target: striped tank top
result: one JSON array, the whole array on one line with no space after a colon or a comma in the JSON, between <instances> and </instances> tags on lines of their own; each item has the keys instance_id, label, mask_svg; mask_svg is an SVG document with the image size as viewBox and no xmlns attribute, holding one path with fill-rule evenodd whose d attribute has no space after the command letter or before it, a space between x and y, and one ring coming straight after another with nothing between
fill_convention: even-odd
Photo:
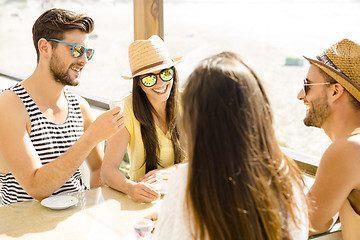
<instances>
[{"instance_id":1,"label":"striped tank top","mask_svg":"<svg viewBox=\"0 0 360 240\"><path fill-rule=\"evenodd\" d=\"M40 110L20 83L8 89L16 93L23 102L30 117L31 125L31 130L30 139L43 165L47 164L63 154L68 149L78 140L83 133L83 123L81 111L79 103L77 99L68 89L64 88L64 92L68 102L69 109L68 116L65 122L61 124L56 124L50 121L42 114ZM33 198L26 193L11 173L0 174L1 189L0 193L2 205L32 200ZM86 188L82 180L80 171L78 168L73 176L61 187L52 194L55 195L62 193L70 193L85 190Z\"/></svg>"}]
</instances>

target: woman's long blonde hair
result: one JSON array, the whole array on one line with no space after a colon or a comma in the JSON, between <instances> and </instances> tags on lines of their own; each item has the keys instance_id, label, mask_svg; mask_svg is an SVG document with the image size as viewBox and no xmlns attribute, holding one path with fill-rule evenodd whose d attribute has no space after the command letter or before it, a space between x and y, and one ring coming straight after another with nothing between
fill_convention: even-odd
<instances>
[{"instance_id":1,"label":"woman's long blonde hair","mask_svg":"<svg viewBox=\"0 0 360 240\"><path fill-rule=\"evenodd\" d=\"M259 240L264 239L289 239L289 229L286 221L291 218L298 226L300 222L296 213L298 211L294 189L298 189L302 195L302 178L293 161L285 156L280 150L273 130L271 108L263 87L255 73L241 59L238 55L228 52L224 52L202 61L190 76L182 98L184 114L182 125L186 133L189 168L186 202L190 218L194 228L193 234L195 239L227 240L234 239Z\"/></svg>"}]
</instances>

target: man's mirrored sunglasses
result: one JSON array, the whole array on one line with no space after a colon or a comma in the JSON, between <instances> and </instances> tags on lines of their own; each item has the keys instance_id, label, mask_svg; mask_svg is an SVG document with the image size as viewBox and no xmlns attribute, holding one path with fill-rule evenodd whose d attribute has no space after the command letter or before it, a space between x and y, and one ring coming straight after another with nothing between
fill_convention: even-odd
<instances>
[{"instance_id":1,"label":"man's mirrored sunglasses","mask_svg":"<svg viewBox=\"0 0 360 240\"><path fill-rule=\"evenodd\" d=\"M140 80L145 87L151 87L155 85L157 81L157 76L159 76L161 80L166 82L172 80L174 75L174 70L173 68L169 68L167 69L163 69L160 73L156 74L151 73L140 77Z\"/></svg>"},{"instance_id":2,"label":"man's mirrored sunglasses","mask_svg":"<svg viewBox=\"0 0 360 240\"><path fill-rule=\"evenodd\" d=\"M55 39L50 39L47 41L53 41L65 44L71 46L72 46L72 55L74 58L78 58L82 57L85 52L87 59L87 60L91 60L92 56L93 57L95 50L93 49L87 48L81 45L77 44L73 44L63 41Z\"/></svg>"}]
</instances>

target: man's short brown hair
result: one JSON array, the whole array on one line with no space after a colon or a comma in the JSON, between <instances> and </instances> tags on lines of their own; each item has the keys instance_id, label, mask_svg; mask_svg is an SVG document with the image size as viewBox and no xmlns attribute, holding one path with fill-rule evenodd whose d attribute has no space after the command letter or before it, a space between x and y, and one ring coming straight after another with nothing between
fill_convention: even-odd
<instances>
[{"instance_id":1,"label":"man's short brown hair","mask_svg":"<svg viewBox=\"0 0 360 240\"><path fill-rule=\"evenodd\" d=\"M36 21L33 26L32 31L33 37L33 41L37 54L37 62L39 62L39 55L38 42L41 38L50 39L57 39L62 40L65 32L76 29L88 34L92 32L94 28L94 24L93 19L83 14L79 14L68 10L60 9L50 9L42 14ZM56 43L52 42L52 46L56 46Z\"/></svg>"}]
</instances>

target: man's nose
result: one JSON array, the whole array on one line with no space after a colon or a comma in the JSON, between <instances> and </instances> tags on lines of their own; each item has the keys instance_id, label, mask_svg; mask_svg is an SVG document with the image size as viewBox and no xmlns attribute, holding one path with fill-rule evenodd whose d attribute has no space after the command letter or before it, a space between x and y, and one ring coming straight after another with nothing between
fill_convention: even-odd
<instances>
[{"instance_id":1,"label":"man's nose","mask_svg":"<svg viewBox=\"0 0 360 240\"><path fill-rule=\"evenodd\" d=\"M87 64L89 61L86 55L86 53L84 53L79 59L82 63Z\"/></svg>"},{"instance_id":2,"label":"man's nose","mask_svg":"<svg viewBox=\"0 0 360 240\"><path fill-rule=\"evenodd\" d=\"M297 95L297 99L299 100L303 100L305 97L305 93L303 89L301 89Z\"/></svg>"}]
</instances>

